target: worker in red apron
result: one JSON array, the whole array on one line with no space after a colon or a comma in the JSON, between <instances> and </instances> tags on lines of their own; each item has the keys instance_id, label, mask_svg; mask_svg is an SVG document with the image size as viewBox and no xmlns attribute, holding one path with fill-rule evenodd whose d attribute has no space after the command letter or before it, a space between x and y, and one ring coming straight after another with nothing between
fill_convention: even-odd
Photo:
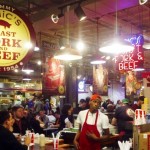
<instances>
[{"instance_id":1,"label":"worker in red apron","mask_svg":"<svg viewBox=\"0 0 150 150\"><path fill-rule=\"evenodd\" d=\"M91 97L89 104L90 106L89 110L84 110L79 112L77 119L77 123L79 123L79 130L76 135L74 139L74 143L75 147L79 150L101 150L100 142L105 139L109 137L109 121L107 116L98 110L101 104L101 98L99 95L95 94ZM104 133L102 136L101 133L104 132Z\"/></svg>"}]
</instances>

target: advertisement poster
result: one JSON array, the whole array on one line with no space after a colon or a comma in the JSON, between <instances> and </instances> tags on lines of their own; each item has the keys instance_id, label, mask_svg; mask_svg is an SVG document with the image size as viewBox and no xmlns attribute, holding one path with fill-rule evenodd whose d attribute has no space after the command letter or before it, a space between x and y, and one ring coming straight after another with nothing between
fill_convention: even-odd
<instances>
[{"instance_id":1,"label":"advertisement poster","mask_svg":"<svg viewBox=\"0 0 150 150\"><path fill-rule=\"evenodd\" d=\"M142 83L138 81L136 76L135 73L136 72L131 71L127 71L126 76L126 95L129 96L133 94L136 94L137 90L139 90L141 88L142 84Z\"/></svg>"},{"instance_id":2,"label":"advertisement poster","mask_svg":"<svg viewBox=\"0 0 150 150\"><path fill-rule=\"evenodd\" d=\"M93 68L93 92L96 93L97 93L103 96L107 96L108 94L108 72L106 68L101 65L94 65Z\"/></svg>"},{"instance_id":3,"label":"advertisement poster","mask_svg":"<svg viewBox=\"0 0 150 150\"><path fill-rule=\"evenodd\" d=\"M64 66L62 65L61 64L59 60L52 58L47 58L46 65L46 70L43 80L43 90L49 92L50 92L51 95L64 95L65 93L65 79Z\"/></svg>"}]
</instances>

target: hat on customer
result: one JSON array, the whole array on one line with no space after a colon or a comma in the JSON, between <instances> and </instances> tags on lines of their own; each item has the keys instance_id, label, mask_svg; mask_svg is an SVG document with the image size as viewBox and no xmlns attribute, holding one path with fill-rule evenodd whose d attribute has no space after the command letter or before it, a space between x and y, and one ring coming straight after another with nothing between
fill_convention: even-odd
<instances>
[{"instance_id":1,"label":"hat on customer","mask_svg":"<svg viewBox=\"0 0 150 150\"><path fill-rule=\"evenodd\" d=\"M102 100L101 96L97 94L94 94L92 95L90 100L95 100L99 99L101 101Z\"/></svg>"},{"instance_id":2,"label":"hat on customer","mask_svg":"<svg viewBox=\"0 0 150 150\"><path fill-rule=\"evenodd\" d=\"M122 100L122 103L126 104L129 103L129 100L126 98Z\"/></svg>"}]
</instances>

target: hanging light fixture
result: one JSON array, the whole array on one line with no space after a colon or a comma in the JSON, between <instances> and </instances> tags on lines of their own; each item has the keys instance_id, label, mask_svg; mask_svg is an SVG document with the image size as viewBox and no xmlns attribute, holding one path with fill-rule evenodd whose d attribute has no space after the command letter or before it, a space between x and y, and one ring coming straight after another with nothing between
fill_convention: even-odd
<instances>
[{"instance_id":1,"label":"hanging light fixture","mask_svg":"<svg viewBox=\"0 0 150 150\"><path fill-rule=\"evenodd\" d=\"M67 27L66 25L67 29L66 27L67 39L67 43L64 49L63 50L59 50L54 56L55 59L58 59L66 61L71 60L75 60L82 59L82 57L78 52L78 51L72 48L71 48L69 40L69 10L70 6L67 6Z\"/></svg>"},{"instance_id":2,"label":"hanging light fixture","mask_svg":"<svg viewBox=\"0 0 150 150\"><path fill-rule=\"evenodd\" d=\"M94 65L98 64L102 64L106 63L106 61L101 59L101 58L94 59L96 58L94 57L93 61L92 59L90 63Z\"/></svg>"},{"instance_id":3,"label":"hanging light fixture","mask_svg":"<svg viewBox=\"0 0 150 150\"><path fill-rule=\"evenodd\" d=\"M75 60L82 59L82 56L79 55L78 52L73 49L69 46L69 45L64 48L64 49L59 51L54 57L56 59L68 61L71 60Z\"/></svg>"},{"instance_id":4,"label":"hanging light fixture","mask_svg":"<svg viewBox=\"0 0 150 150\"><path fill-rule=\"evenodd\" d=\"M83 10L80 5L80 3L74 10L74 11L76 15L79 19L81 21L85 19L86 19L87 16L85 14Z\"/></svg>"},{"instance_id":5,"label":"hanging light fixture","mask_svg":"<svg viewBox=\"0 0 150 150\"><path fill-rule=\"evenodd\" d=\"M32 70L30 66L29 68L29 62L26 62L28 63L24 65L22 69L22 72L26 72L24 73L29 74L35 71L33 69Z\"/></svg>"},{"instance_id":6,"label":"hanging light fixture","mask_svg":"<svg viewBox=\"0 0 150 150\"><path fill-rule=\"evenodd\" d=\"M31 79L29 75L24 75L22 79L22 80L26 81L30 81Z\"/></svg>"},{"instance_id":7,"label":"hanging light fixture","mask_svg":"<svg viewBox=\"0 0 150 150\"><path fill-rule=\"evenodd\" d=\"M139 0L139 4L141 5L145 4L148 0Z\"/></svg>"},{"instance_id":8,"label":"hanging light fixture","mask_svg":"<svg viewBox=\"0 0 150 150\"><path fill-rule=\"evenodd\" d=\"M134 50L134 46L133 46L128 42L117 37L116 38L103 44L102 46L99 50L104 53L111 53L115 54L129 52L133 50Z\"/></svg>"},{"instance_id":9,"label":"hanging light fixture","mask_svg":"<svg viewBox=\"0 0 150 150\"><path fill-rule=\"evenodd\" d=\"M117 15L117 10L118 0L116 0L116 36L115 38L110 40L111 41L106 42L103 44L102 45L99 49L101 52L106 53L113 53L117 54L122 53L129 52L133 50L134 50L134 46L129 43L129 42L124 40L119 37L118 36L118 31L117 27L118 29L117 18L118 20Z\"/></svg>"}]
</instances>

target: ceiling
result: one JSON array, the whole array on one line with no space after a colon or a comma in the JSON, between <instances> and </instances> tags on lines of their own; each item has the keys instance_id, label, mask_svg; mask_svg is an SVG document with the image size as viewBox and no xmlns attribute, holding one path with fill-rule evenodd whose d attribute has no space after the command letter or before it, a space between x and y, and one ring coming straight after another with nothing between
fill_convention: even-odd
<instances>
[{"instance_id":1,"label":"ceiling","mask_svg":"<svg viewBox=\"0 0 150 150\"><path fill-rule=\"evenodd\" d=\"M86 45L86 49L82 52L83 58L81 61L76 62L81 69L80 70L81 73L87 73L88 75L92 74L91 66L89 62L92 55L98 53L98 47L106 41L111 39L117 32L121 38L126 38L133 34L137 34L139 33L143 34L146 44L150 44L150 1L143 5L139 5L139 0L86 0L82 0L81 6L87 16L87 19L83 21L79 21L77 17L74 12L74 7L76 9L78 0L15 0L7 0L7 2L4 0L0 0L0 3L6 3L14 6L27 15L32 23L36 33L37 37L38 44L40 45L39 36L40 34L47 36L47 38L54 39L59 42L61 38L66 39L69 37L69 41L73 45L76 41L80 40L84 41ZM35 53L30 61L30 65L34 67L34 68L38 73L33 75L36 80L41 78L41 74L42 70L41 67L37 66L35 62L39 59L41 59L41 52L35 52ZM10 74L8 73L2 73L0 76L4 78L8 77L10 80L18 82L22 80L22 73L15 74L15 73ZM115 71L112 61L112 59L110 59L107 64L109 69L110 78L113 79L117 77L114 75ZM52 14L59 15L62 9L65 17L61 17L58 21L58 23L53 23L51 19ZM146 57L147 65L150 66L149 63L150 54L147 50ZM117 8L116 5L116 1L117 1ZM105 55L104 53L100 55Z\"/></svg>"}]
</instances>

